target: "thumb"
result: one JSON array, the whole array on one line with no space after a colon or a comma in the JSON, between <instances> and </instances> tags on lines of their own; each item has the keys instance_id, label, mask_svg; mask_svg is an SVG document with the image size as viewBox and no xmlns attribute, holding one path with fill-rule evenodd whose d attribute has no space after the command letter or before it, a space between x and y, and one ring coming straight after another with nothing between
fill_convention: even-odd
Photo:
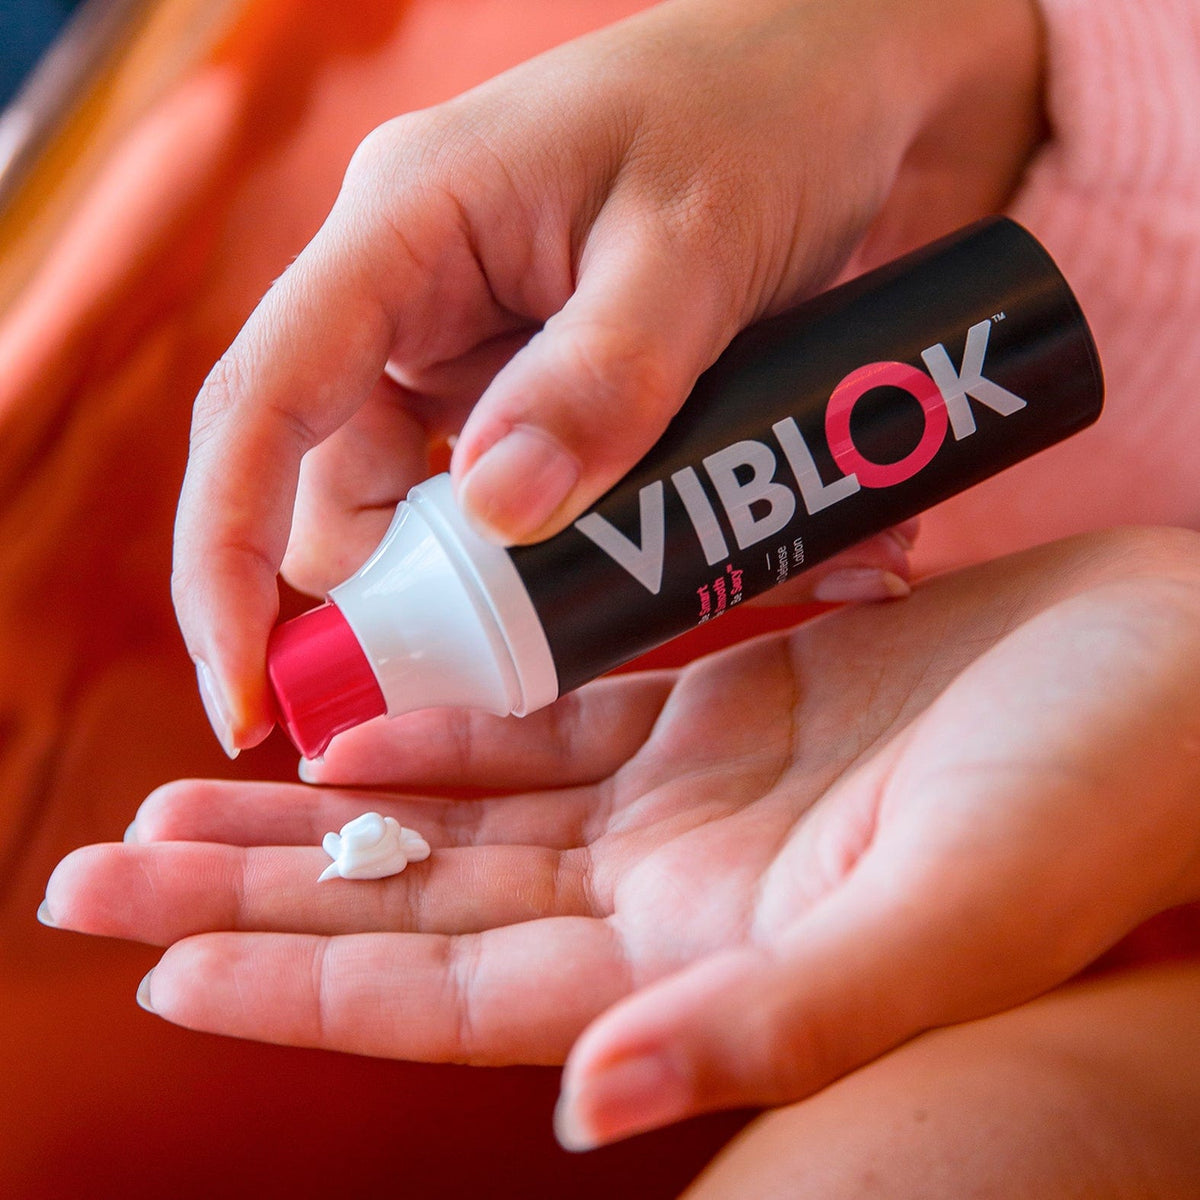
<instances>
[{"instance_id":1,"label":"thumb","mask_svg":"<svg viewBox=\"0 0 1200 1200\"><path fill-rule=\"evenodd\" d=\"M641 237L594 237L582 264L578 284L569 300L497 375L468 418L458 440L451 466L460 506L485 534L504 544L538 541L560 530L618 481L656 442L700 375L738 330L737 302L722 293L701 255L672 243L665 231Z\"/></svg>"},{"instance_id":2,"label":"thumb","mask_svg":"<svg viewBox=\"0 0 1200 1200\"><path fill-rule=\"evenodd\" d=\"M1029 998L1051 981L1028 979L1007 924L977 911L944 913L884 885L848 888L828 896L779 941L721 951L640 990L600 1016L581 1036L568 1058L555 1122L557 1136L566 1149L584 1150L709 1111L747 1106L771 1106L803 1099L927 1029L985 1015Z\"/></svg>"},{"instance_id":3,"label":"thumb","mask_svg":"<svg viewBox=\"0 0 1200 1200\"><path fill-rule=\"evenodd\" d=\"M859 945L781 955L767 946L723 951L633 995L601 1017L584 1033L569 1057L554 1123L559 1140L567 1149L586 1150L708 1111L745 1106L774 1105L804 1097L903 1040L916 1030L887 996L879 996L882 963L873 963L870 975L860 974L870 946Z\"/></svg>"}]
</instances>

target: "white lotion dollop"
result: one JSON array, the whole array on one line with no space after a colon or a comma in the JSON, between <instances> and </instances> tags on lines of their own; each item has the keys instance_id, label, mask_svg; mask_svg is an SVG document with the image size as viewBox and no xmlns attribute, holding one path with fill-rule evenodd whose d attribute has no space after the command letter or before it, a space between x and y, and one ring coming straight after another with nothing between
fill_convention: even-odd
<instances>
[{"instance_id":1,"label":"white lotion dollop","mask_svg":"<svg viewBox=\"0 0 1200 1200\"><path fill-rule=\"evenodd\" d=\"M394 818L370 811L345 824L338 833L326 833L321 845L333 861L320 876L318 882L337 877L348 879L379 879L399 873L411 862L421 861L429 857L432 848L415 830L401 826Z\"/></svg>"}]
</instances>

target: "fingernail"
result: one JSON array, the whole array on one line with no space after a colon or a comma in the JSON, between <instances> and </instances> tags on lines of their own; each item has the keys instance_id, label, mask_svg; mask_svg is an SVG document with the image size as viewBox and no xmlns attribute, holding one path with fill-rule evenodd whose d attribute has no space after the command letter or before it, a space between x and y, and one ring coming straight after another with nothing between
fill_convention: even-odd
<instances>
[{"instance_id":1,"label":"fingernail","mask_svg":"<svg viewBox=\"0 0 1200 1200\"><path fill-rule=\"evenodd\" d=\"M579 1086L565 1088L556 1106L554 1124L556 1137L562 1147L570 1151L585 1151L621 1138L661 1127L687 1115L690 1093L683 1077L671 1063L660 1055L645 1055L617 1061L589 1078Z\"/></svg>"},{"instance_id":2,"label":"fingernail","mask_svg":"<svg viewBox=\"0 0 1200 1200\"><path fill-rule=\"evenodd\" d=\"M215 734L225 753L231 760L237 758L240 752L233 742L232 724L223 695L210 668L202 659L195 658L198 686L204 709Z\"/></svg>"},{"instance_id":3,"label":"fingernail","mask_svg":"<svg viewBox=\"0 0 1200 1200\"><path fill-rule=\"evenodd\" d=\"M123 838L123 842L127 844L137 844L139 840L137 833L136 819L125 828Z\"/></svg>"},{"instance_id":4,"label":"fingernail","mask_svg":"<svg viewBox=\"0 0 1200 1200\"><path fill-rule=\"evenodd\" d=\"M318 783L316 767L316 761L302 757L299 762L298 769L298 775L301 781L306 783L313 784Z\"/></svg>"},{"instance_id":5,"label":"fingernail","mask_svg":"<svg viewBox=\"0 0 1200 1200\"><path fill-rule=\"evenodd\" d=\"M874 568L843 568L832 572L819 580L813 590L813 599L823 602L865 602L907 597L911 592L911 585L894 573Z\"/></svg>"},{"instance_id":6,"label":"fingernail","mask_svg":"<svg viewBox=\"0 0 1200 1200\"><path fill-rule=\"evenodd\" d=\"M152 970L143 977L139 984L136 995L136 1002L142 1009L154 1015L155 1010L150 999Z\"/></svg>"},{"instance_id":7,"label":"fingernail","mask_svg":"<svg viewBox=\"0 0 1200 1200\"><path fill-rule=\"evenodd\" d=\"M49 910L47 901L44 898L39 905L36 913L37 919L42 925L51 928L58 928Z\"/></svg>"},{"instance_id":8,"label":"fingernail","mask_svg":"<svg viewBox=\"0 0 1200 1200\"><path fill-rule=\"evenodd\" d=\"M485 451L464 476L458 490L459 503L468 517L488 535L504 542L519 541L535 533L553 516L570 494L579 480L580 470L577 460L563 449L548 433L532 427L518 426Z\"/></svg>"}]
</instances>

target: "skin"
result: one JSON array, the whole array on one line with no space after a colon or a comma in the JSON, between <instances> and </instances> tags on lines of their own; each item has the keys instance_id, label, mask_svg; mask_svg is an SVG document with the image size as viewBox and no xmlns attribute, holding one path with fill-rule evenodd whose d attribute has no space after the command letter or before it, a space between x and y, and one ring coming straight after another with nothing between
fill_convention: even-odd
<instances>
[{"instance_id":1,"label":"skin","mask_svg":"<svg viewBox=\"0 0 1200 1200\"><path fill-rule=\"evenodd\" d=\"M887 258L1003 205L1042 134L1040 30L1033 2L930 0L673 0L551 52L441 106L392 120L367 138L350 164L341 194L322 230L266 297L199 393L176 531L174 602L216 732L230 754L263 739L271 725L263 668L266 639L278 613L276 570L300 589L319 593L349 574L377 542L395 504L426 471L428 443L458 430L451 470L463 509L490 536L505 543L537 540L564 526L627 470L657 438L699 374L742 326L820 289L858 252L858 266ZM848 562L905 575L905 554L881 541Z\"/></svg>"},{"instance_id":2,"label":"skin","mask_svg":"<svg viewBox=\"0 0 1200 1200\"><path fill-rule=\"evenodd\" d=\"M1059 1200L1191 1200L1200 1185L1200 1103L1194 1069L1200 1050L1200 966L1194 961L1111 973L1058 989L1046 997L989 1018L929 1033L844 1079L808 1101L779 1109L752 1122L686 1193L684 1200L809 1200L842 1200L1052 1196Z\"/></svg>"},{"instance_id":3,"label":"skin","mask_svg":"<svg viewBox=\"0 0 1200 1200\"><path fill-rule=\"evenodd\" d=\"M602 680L517 725L476 714L429 712L348 733L311 772L326 788L185 781L154 793L142 806L128 844L87 847L66 858L49 881L45 917L61 927L169 946L144 988L144 1001L165 1019L212 1032L415 1060L566 1063L557 1131L566 1145L584 1148L714 1108L785 1103L809 1096L921 1033L1007 1010L1066 981L1149 916L1200 896L1200 697L1200 538L1177 530L1085 536L927 583L901 604L852 609L718 653L683 670ZM368 806L419 830L435 848L429 860L379 884L313 883L327 861L316 843ZM431 785L481 790L477 800L437 799Z\"/></svg>"}]
</instances>

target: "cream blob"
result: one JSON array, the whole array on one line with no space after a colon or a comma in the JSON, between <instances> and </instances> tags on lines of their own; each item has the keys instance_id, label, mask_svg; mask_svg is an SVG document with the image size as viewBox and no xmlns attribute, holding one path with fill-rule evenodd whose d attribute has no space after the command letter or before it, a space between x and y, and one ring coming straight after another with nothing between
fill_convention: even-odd
<instances>
[{"instance_id":1,"label":"cream blob","mask_svg":"<svg viewBox=\"0 0 1200 1200\"><path fill-rule=\"evenodd\" d=\"M345 824L338 833L326 833L321 845L333 861L320 876L318 882L337 877L347 879L378 879L398 874L411 862L421 861L429 857L432 848L415 830L401 826L394 818L369 811Z\"/></svg>"}]
</instances>

